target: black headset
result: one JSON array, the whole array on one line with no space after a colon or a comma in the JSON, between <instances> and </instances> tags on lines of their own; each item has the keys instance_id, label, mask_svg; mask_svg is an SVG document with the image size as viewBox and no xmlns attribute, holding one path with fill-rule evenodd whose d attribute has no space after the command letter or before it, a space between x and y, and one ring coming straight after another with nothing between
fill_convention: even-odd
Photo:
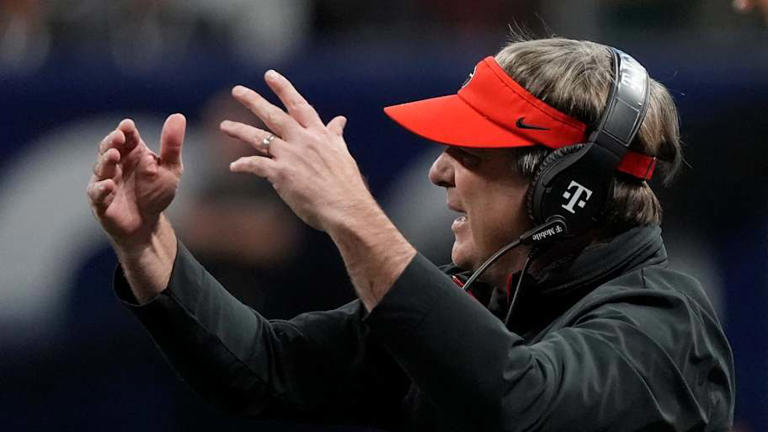
<instances>
[{"instance_id":1,"label":"black headset","mask_svg":"<svg viewBox=\"0 0 768 432\"><path fill-rule=\"evenodd\" d=\"M527 205L530 218L538 226L557 220L564 222L569 234L581 233L599 220L602 215L613 184L612 179L618 165L626 153L645 117L649 96L649 77L644 67L632 57L617 49L612 48L614 78L604 111L589 137L587 142L563 147L549 154L541 163L528 190Z\"/></svg>"},{"instance_id":2,"label":"black headset","mask_svg":"<svg viewBox=\"0 0 768 432\"><path fill-rule=\"evenodd\" d=\"M507 252L521 245L537 245L550 242L563 236L582 233L600 219L612 187L614 174L644 120L648 105L649 77L644 67L629 55L617 49L609 47L612 53L614 78L604 111L586 142L563 147L547 155L538 168L527 194L527 204L529 215L536 226L515 240L501 248L477 268L462 287L467 291L473 283L490 265ZM532 258L530 253L524 263L503 323L508 324L518 297L523 279Z\"/></svg>"}]
</instances>

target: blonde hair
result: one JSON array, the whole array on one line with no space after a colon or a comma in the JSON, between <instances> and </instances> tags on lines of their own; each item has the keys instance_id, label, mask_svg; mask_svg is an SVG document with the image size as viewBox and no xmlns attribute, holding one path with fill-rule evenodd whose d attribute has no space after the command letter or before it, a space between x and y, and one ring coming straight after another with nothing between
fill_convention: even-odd
<instances>
[{"instance_id":1,"label":"blonde hair","mask_svg":"<svg viewBox=\"0 0 768 432\"><path fill-rule=\"evenodd\" d=\"M598 121L604 109L613 78L611 49L598 43L559 38L527 40L515 35L513 40L504 47L495 57L500 66L516 81L534 95L560 111L582 121L590 127ZM648 111L639 130L629 149L659 158L659 166L665 173L665 184L670 181L681 164L682 156L677 109L671 96L663 85L650 78ZM632 177L618 173L614 177L612 192L605 209L606 222L614 227L621 228L661 222L662 210L658 199L647 183ZM550 150L538 147L518 150L518 170L525 176L532 179L538 166Z\"/></svg>"}]
</instances>

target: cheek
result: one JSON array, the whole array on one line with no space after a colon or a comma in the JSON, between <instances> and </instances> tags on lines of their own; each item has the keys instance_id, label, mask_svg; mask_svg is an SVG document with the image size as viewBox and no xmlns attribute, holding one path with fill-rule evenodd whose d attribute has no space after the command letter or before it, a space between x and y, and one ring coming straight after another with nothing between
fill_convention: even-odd
<instances>
[{"instance_id":1,"label":"cheek","mask_svg":"<svg viewBox=\"0 0 768 432\"><path fill-rule=\"evenodd\" d=\"M483 249L494 250L517 237L529 228L527 213L524 203L524 196L517 195L512 198L508 197L489 202L485 207L485 211L480 211L478 215L470 219L474 244Z\"/></svg>"},{"instance_id":2,"label":"cheek","mask_svg":"<svg viewBox=\"0 0 768 432\"><path fill-rule=\"evenodd\" d=\"M498 212L489 211L479 217L471 218L471 230L473 243L483 249L485 249L503 241L506 233L511 225L510 221Z\"/></svg>"}]
</instances>

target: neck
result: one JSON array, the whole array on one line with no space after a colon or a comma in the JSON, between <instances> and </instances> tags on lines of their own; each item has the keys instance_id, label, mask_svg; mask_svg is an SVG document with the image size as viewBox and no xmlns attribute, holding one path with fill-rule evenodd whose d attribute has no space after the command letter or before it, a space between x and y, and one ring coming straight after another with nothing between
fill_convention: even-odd
<instances>
[{"instance_id":1,"label":"neck","mask_svg":"<svg viewBox=\"0 0 768 432\"><path fill-rule=\"evenodd\" d=\"M492 265L479 278L481 281L495 287L503 287L506 285L509 275L521 270L527 256L530 250L530 246L519 246L501 257Z\"/></svg>"}]
</instances>

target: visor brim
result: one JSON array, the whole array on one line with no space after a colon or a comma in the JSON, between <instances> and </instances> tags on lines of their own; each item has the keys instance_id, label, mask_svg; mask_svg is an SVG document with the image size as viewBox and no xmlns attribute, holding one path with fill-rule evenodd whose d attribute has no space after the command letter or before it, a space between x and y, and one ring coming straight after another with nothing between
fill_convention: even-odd
<instances>
[{"instance_id":1,"label":"visor brim","mask_svg":"<svg viewBox=\"0 0 768 432\"><path fill-rule=\"evenodd\" d=\"M466 103L457 95L450 95L385 107L384 112L394 121L409 131L429 140L448 145L473 148L505 148L533 146L537 143L500 126L478 112Z\"/></svg>"}]
</instances>

